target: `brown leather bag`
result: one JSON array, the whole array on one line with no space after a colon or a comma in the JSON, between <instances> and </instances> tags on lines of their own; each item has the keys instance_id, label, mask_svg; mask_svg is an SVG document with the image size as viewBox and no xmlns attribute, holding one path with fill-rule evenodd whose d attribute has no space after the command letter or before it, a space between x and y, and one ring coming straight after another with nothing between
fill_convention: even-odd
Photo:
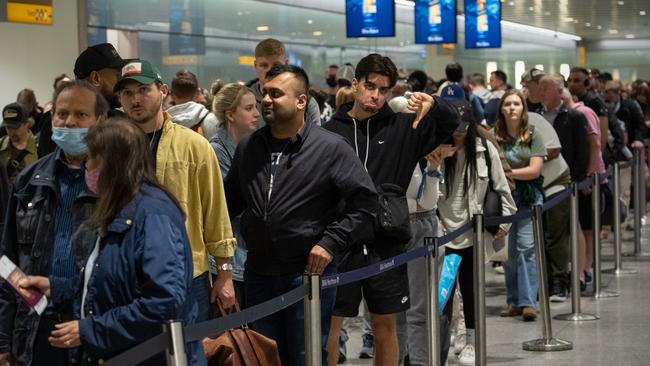
<instances>
[{"instance_id":1,"label":"brown leather bag","mask_svg":"<svg viewBox=\"0 0 650 366\"><path fill-rule=\"evenodd\" d=\"M208 337L202 340L204 352L209 366L281 366L281 363L277 346L275 341L263 335L252 330L246 325L240 327L228 330L214 338ZM223 307L220 301L217 301L220 314L224 316L234 311L232 310L226 312ZM239 306L236 302L234 310L239 311Z\"/></svg>"}]
</instances>

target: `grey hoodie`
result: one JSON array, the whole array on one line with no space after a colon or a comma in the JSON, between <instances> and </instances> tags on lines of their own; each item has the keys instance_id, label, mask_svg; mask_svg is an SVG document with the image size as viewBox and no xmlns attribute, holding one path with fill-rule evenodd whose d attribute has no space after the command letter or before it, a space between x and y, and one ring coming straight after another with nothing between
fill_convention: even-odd
<instances>
[{"instance_id":1,"label":"grey hoodie","mask_svg":"<svg viewBox=\"0 0 650 366\"><path fill-rule=\"evenodd\" d=\"M208 140L216 134L217 130L218 121L215 115L209 111L206 107L201 104L192 101L170 107L167 111L172 117L173 121L188 128L192 128L200 122L204 137Z\"/></svg>"}]
</instances>

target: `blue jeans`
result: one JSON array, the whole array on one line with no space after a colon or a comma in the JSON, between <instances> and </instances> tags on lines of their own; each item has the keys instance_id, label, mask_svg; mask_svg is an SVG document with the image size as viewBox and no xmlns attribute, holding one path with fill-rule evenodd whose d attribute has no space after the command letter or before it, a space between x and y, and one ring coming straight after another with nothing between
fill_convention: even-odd
<instances>
[{"instance_id":1,"label":"blue jeans","mask_svg":"<svg viewBox=\"0 0 650 366\"><path fill-rule=\"evenodd\" d=\"M525 307L535 307L538 288L538 280L536 266L536 260L534 246L533 224L531 218L527 218L513 223L509 231L508 240L508 259L504 264L505 275L507 294L507 304L512 306ZM526 209L521 204L518 192L515 189L513 196L517 205L518 209ZM539 193L537 199L538 203L542 203L542 197Z\"/></svg>"},{"instance_id":2,"label":"blue jeans","mask_svg":"<svg viewBox=\"0 0 650 366\"><path fill-rule=\"evenodd\" d=\"M302 301L253 323L252 328L277 342L282 365L287 366L301 366L305 364L304 327L304 307ZM248 307L264 302L289 291L303 284L303 277L302 273L279 276L264 276L245 271L245 299ZM336 288L321 290L321 329L322 365L327 366L326 343L330 328L330 323L336 295ZM335 274L337 269L331 264L325 269L324 276Z\"/></svg>"},{"instance_id":3,"label":"blue jeans","mask_svg":"<svg viewBox=\"0 0 650 366\"><path fill-rule=\"evenodd\" d=\"M198 308L198 314L195 323L199 323L211 319L210 308L210 300L211 288L209 283L209 279L208 272L203 273L192 280L191 289L191 293L194 300L197 304Z\"/></svg>"}]
</instances>

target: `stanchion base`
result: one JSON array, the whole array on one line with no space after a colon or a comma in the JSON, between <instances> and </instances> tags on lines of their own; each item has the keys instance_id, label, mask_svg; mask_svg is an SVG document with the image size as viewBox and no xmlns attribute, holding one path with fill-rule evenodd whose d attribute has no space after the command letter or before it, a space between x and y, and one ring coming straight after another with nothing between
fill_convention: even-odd
<instances>
[{"instance_id":1,"label":"stanchion base","mask_svg":"<svg viewBox=\"0 0 650 366\"><path fill-rule=\"evenodd\" d=\"M554 338L548 339L537 339L529 341L523 342L522 345L523 350L528 351L546 352L551 351L564 351L573 349L573 343L565 340Z\"/></svg>"},{"instance_id":2,"label":"stanchion base","mask_svg":"<svg viewBox=\"0 0 650 366\"><path fill-rule=\"evenodd\" d=\"M650 257L650 253L646 252L641 252L637 253L631 252L633 253L623 253L622 256L627 257L634 257L641 258Z\"/></svg>"},{"instance_id":3,"label":"stanchion base","mask_svg":"<svg viewBox=\"0 0 650 366\"><path fill-rule=\"evenodd\" d=\"M571 321L587 321L598 320L599 318L600 317L594 314L582 313L569 313L567 314L561 314L554 316L554 319L558 320Z\"/></svg>"},{"instance_id":4,"label":"stanchion base","mask_svg":"<svg viewBox=\"0 0 650 366\"><path fill-rule=\"evenodd\" d=\"M595 299L612 298L621 296L617 292L603 291L601 289L600 293L596 294L593 295L593 298Z\"/></svg>"},{"instance_id":5,"label":"stanchion base","mask_svg":"<svg viewBox=\"0 0 650 366\"><path fill-rule=\"evenodd\" d=\"M614 268L611 269L603 270L602 273L606 273L615 275L615 276L632 274L636 274L639 272L635 269L612 269Z\"/></svg>"}]
</instances>

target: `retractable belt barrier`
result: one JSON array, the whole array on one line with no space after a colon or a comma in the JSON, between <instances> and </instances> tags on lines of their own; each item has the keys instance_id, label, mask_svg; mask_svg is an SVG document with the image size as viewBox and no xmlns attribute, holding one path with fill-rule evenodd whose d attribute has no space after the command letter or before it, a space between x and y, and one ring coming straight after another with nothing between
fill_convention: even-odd
<instances>
[{"instance_id":1,"label":"retractable belt barrier","mask_svg":"<svg viewBox=\"0 0 650 366\"><path fill-rule=\"evenodd\" d=\"M277 312L297 303L304 299L309 290L306 284L265 302L226 316L184 327L185 342L199 341L206 337L215 336L227 330L247 324ZM367 266L346 272L321 278L321 288L325 289L355 282L372 277L416 259L428 256L433 250L433 245L427 245ZM162 333L112 358L103 364L107 366L121 366L134 365L164 351L172 345L168 334ZM494 226L507 223L512 223L523 219L532 217L533 211L529 208L518 211L515 215L505 216L486 217L483 221L484 226ZM435 242L438 247L443 246L474 228L474 217L458 229L437 238ZM571 189L566 189L543 205L543 211L547 211L571 195ZM593 185L593 179L588 178L576 184L579 190ZM620 164L621 168L630 164Z\"/></svg>"}]
</instances>

